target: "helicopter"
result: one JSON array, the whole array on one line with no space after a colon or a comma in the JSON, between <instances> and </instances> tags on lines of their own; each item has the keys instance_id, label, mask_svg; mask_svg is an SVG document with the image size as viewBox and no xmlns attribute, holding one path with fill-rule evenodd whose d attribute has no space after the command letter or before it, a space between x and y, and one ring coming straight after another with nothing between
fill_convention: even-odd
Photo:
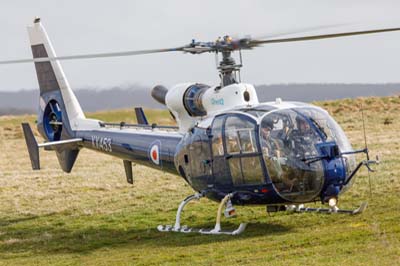
<instances>
[{"instance_id":1,"label":"helicopter","mask_svg":"<svg viewBox=\"0 0 400 266\"><path fill-rule=\"evenodd\" d=\"M400 28L389 28L292 37L272 36L262 39L222 37L208 43L192 40L189 44L173 48L94 54L63 56L58 57L38 16L28 29L33 59L0 61L0 64L9 64L34 62L40 91L39 107L36 127L46 142L38 144L29 123L21 123L33 170L40 169L39 148L55 151L61 168L65 172L70 173L81 149L86 148L122 159L128 184L134 182L132 163L141 164L162 171L180 175L196 192L182 201L178 207L174 225L158 225L157 230L165 232L238 235L244 231L247 224L242 222L236 230L223 230L221 226L221 216L231 217L236 214L234 205L265 205L268 212L286 211L355 214L363 212L367 206L365 202L353 210L338 209L338 197L351 186L359 169L364 166L373 171L370 166L380 162L369 158L368 148L354 150L341 127L324 109L307 103L283 101L279 98L272 102L260 103L254 85L240 82L240 71L242 64L241 50L249 50L272 43L295 42L395 31ZM221 83L215 86L194 82L178 84L168 89L160 84L151 90L152 97L166 107L178 126L167 126L149 124L142 107L135 108L138 124L112 123L87 118L71 88L60 64L62 60L141 55L167 52L182 52L188 54L215 53L217 58L222 57L217 66ZM215 227L208 229L192 228L181 225L181 213L189 202L203 197L219 202ZM328 208L307 208L303 204L317 202L328 204ZM366 153L366 159L357 163L354 156L359 153ZM240 56L240 63L236 63L233 55L236 51Z\"/></svg>"}]
</instances>

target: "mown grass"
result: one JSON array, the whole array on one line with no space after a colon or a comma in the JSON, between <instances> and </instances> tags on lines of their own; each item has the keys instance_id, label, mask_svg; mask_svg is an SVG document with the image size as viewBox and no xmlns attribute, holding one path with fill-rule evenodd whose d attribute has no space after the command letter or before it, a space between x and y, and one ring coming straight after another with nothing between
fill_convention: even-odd
<instances>
[{"instance_id":1,"label":"mown grass","mask_svg":"<svg viewBox=\"0 0 400 266\"><path fill-rule=\"evenodd\" d=\"M178 203L193 191L180 177L160 172L138 165L134 167L135 182L133 186L126 183L121 160L83 149L72 173L67 175L60 170L54 153L41 151L42 171L32 171L19 124L23 121L34 122L35 116L0 117L0 265L208 265L400 265L400 180L399 176L400 150L400 97L387 97L323 102L316 103L328 110L343 127L355 148L362 148L364 144L360 108L361 103L364 109L366 127L371 154L380 156L382 164L376 167L378 171L371 175L372 191L370 195L368 173L363 168L351 190L344 194L339 205L344 208L353 208L363 201L369 201L369 207L363 215L353 216L278 213L267 215L263 206L251 207L238 207L238 217L232 220L224 220L224 226L232 228L244 221L250 222L247 230L240 236L207 236L192 234L159 233L155 228L159 224L172 223ZM196 227L213 227L217 204L203 199L189 205L184 214L184 222ZM89 116L110 121L135 122L132 110L94 113ZM150 121L162 124L173 123L166 111L148 111Z\"/></svg>"}]
</instances>

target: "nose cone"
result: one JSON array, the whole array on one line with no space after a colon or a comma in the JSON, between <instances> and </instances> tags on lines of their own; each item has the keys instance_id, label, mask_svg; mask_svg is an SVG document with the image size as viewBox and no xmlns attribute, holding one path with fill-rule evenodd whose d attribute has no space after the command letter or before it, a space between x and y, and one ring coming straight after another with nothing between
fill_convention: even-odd
<instances>
[{"instance_id":1,"label":"nose cone","mask_svg":"<svg viewBox=\"0 0 400 266\"><path fill-rule=\"evenodd\" d=\"M340 157L339 158L335 158L324 160L325 178L324 187L321 194L321 198L323 202L328 202L330 198L337 198L344 186L342 185L345 183L347 170L344 162L344 158Z\"/></svg>"}]
</instances>

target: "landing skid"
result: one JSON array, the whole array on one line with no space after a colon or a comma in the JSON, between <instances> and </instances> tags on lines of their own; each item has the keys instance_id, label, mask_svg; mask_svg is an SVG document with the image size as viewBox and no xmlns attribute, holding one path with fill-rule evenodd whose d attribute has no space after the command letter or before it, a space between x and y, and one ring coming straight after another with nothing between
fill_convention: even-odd
<instances>
[{"instance_id":1,"label":"landing skid","mask_svg":"<svg viewBox=\"0 0 400 266\"><path fill-rule=\"evenodd\" d=\"M215 230L215 228L211 229L190 228L186 226L182 226L181 228L177 229L170 225L160 225L157 227L158 231L163 232L169 232L190 233L196 233L212 235L237 235L243 232L246 228L247 224L245 223L241 223L237 229L232 231L226 230Z\"/></svg>"},{"instance_id":2,"label":"landing skid","mask_svg":"<svg viewBox=\"0 0 400 266\"><path fill-rule=\"evenodd\" d=\"M331 208L307 208L309 207L300 206L293 208L293 211L298 212L307 212L326 213L335 213L348 214L355 215L364 212L368 205L368 203L367 202L363 202L357 209L353 210L342 210L335 206Z\"/></svg>"},{"instance_id":3,"label":"landing skid","mask_svg":"<svg viewBox=\"0 0 400 266\"><path fill-rule=\"evenodd\" d=\"M197 193L188 197L183 201L180 204L177 211L175 224L174 226L170 225L160 225L157 227L158 231L163 232L169 232L192 233L197 233L211 235L237 235L241 233L245 230L247 223L241 223L239 227L235 230L231 231L227 230L221 230L221 215L223 206L229 201L233 194L227 194L222 200L220 204L218 209L215 227L212 229L208 229L190 228L186 226L181 226L180 221L180 217L184 207L191 201L196 199L196 200L200 199L204 195Z\"/></svg>"}]
</instances>

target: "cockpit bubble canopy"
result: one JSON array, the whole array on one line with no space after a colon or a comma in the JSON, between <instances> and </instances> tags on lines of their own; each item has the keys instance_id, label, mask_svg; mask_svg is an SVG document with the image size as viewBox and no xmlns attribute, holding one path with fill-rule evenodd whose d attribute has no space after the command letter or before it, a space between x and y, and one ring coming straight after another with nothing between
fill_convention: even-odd
<instances>
[{"instance_id":1,"label":"cockpit bubble canopy","mask_svg":"<svg viewBox=\"0 0 400 266\"><path fill-rule=\"evenodd\" d=\"M321 144L329 142L335 142L341 152L347 152L353 150L349 141L341 128L327 112L319 108L309 106L274 110L267 113L261 118L260 135L260 139L264 161L267 167L269 176L277 192L285 199L294 202L305 202L314 200L319 196L324 184L324 178L325 176L323 160L316 160L310 163L306 158L317 158L321 156L321 152L318 148ZM354 155L343 155L343 166L346 170L346 177L355 167L355 160Z\"/></svg>"}]
</instances>

